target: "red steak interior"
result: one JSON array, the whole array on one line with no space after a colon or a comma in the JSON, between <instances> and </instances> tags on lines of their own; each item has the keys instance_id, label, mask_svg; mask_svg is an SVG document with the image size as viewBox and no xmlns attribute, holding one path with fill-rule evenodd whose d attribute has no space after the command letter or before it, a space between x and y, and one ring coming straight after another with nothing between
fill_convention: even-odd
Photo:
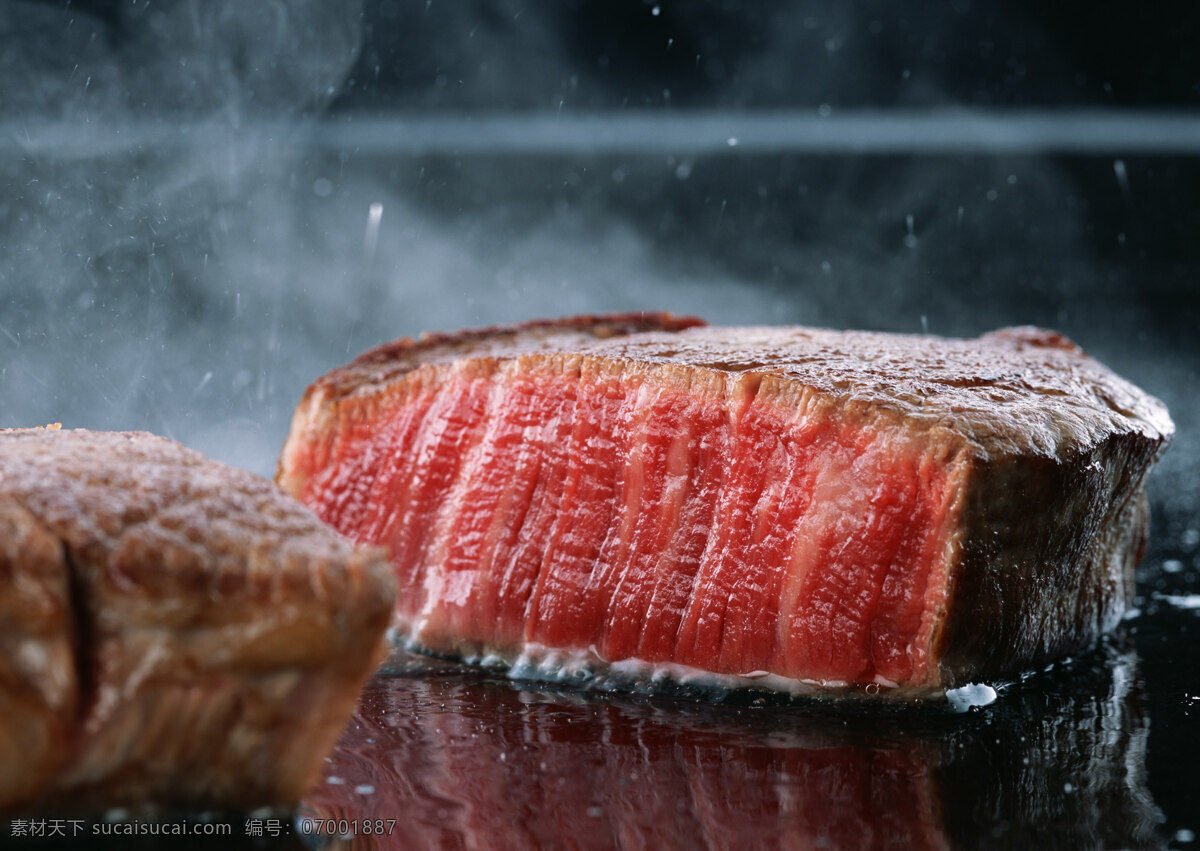
<instances>
[{"instance_id":1,"label":"red steak interior","mask_svg":"<svg viewBox=\"0 0 1200 851\"><path fill-rule=\"evenodd\" d=\"M940 600L946 513L954 492L945 462L920 443L831 416L810 416L793 386L751 374L677 372L670 381L645 367L558 355L501 362L481 359L412 373L389 395L370 397L329 440L292 449L291 467L311 471L302 498L345 535L389 547L401 584L399 612L419 644L434 651L513 658L531 644L590 653L607 663L628 659L672 663L733 675L762 674L848 683L919 684L928 679L928 651Z\"/></svg>"}]
</instances>

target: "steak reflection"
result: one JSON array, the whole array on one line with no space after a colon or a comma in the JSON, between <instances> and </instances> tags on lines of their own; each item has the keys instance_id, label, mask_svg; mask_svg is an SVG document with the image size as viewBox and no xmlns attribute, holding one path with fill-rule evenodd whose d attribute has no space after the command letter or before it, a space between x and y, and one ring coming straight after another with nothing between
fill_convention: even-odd
<instances>
[{"instance_id":1,"label":"steak reflection","mask_svg":"<svg viewBox=\"0 0 1200 851\"><path fill-rule=\"evenodd\" d=\"M334 848L889 848L922 849L1027 845L1046 848L1161 846L1159 814L1146 785L1144 765L1149 726L1133 651L1113 640L1089 655L1012 684L987 709L954 716L929 707L836 707L747 692L649 697L583 692L507 680L493 673L398 652L370 684L320 783L298 813L296 828L316 846Z\"/></svg>"}]
</instances>

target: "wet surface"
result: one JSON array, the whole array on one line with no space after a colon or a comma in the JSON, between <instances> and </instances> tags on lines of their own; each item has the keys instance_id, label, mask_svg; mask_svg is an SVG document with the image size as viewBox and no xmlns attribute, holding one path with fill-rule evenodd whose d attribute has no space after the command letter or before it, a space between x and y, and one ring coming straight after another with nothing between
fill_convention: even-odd
<instances>
[{"instance_id":1,"label":"wet surface","mask_svg":"<svg viewBox=\"0 0 1200 851\"><path fill-rule=\"evenodd\" d=\"M1093 652L1035 673L1003 689L994 704L957 715L932 707L838 707L757 694L641 696L593 693L509 680L498 674L398 652L368 686L356 716L329 762L323 782L307 799L292 827L299 832L359 825L358 836L308 837L327 848L576 848L1137 848L1186 847L1198 825L1191 806L1200 790L1196 759L1200 687L1195 673L1200 655L1189 638L1200 617L1187 592L1193 571L1163 572L1161 561L1148 567L1147 596L1121 629ZM387 827L395 819L391 835L364 835L364 825Z\"/></svg>"}]
</instances>

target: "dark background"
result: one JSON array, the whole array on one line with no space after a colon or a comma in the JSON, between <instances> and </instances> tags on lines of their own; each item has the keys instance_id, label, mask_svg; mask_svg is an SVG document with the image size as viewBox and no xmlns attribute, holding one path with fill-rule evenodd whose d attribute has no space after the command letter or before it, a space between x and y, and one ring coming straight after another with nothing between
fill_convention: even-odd
<instances>
[{"instance_id":1,"label":"dark background","mask_svg":"<svg viewBox=\"0 0 1200 851\"><path fill-rule=\"evenodd\" d=\"M1200 98L1194 37L1200 16L1193 4L982 2L962 0L929 8L885 2L649 2L645 0L568 0L558 3L500 2L432 3L388 0L364 5L363 50L336 105L351 108L547 108L565 98L573 108L746 107L815 106L823 101L834 107L960 104L974 106L1195 105Z\"/></svg>"}]
</instances>

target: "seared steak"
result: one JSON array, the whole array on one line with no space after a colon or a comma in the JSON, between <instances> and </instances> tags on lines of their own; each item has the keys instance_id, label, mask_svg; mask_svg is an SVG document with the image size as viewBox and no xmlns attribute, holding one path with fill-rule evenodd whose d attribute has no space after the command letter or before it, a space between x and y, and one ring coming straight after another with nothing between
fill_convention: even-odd
<instances>
[{"instance_id":1,"label":"seared steak","mask_svg":"<svg viewBox=\"0 0 1200 851\"><path fill-rule=\"evenodd\" d=\"M633 315L547 322L393 342L314 382L299 405L278 469L278 482L345 535L388 547L399 579L398 613L414 646L465 657L499 657L534 675L556 670L615 670L637 677L707 673L722 682L791 689L861 687L904 696L1000 677L1083 648L1116 623L1132 594L1133 568L1146 543L1145 479L1174 430L1164 407L1053 332L1013 328L970 340L787 327L719 328L664 316Z\"/></svg>"},{"instance_id":2,"label":"seared steak","mask_svg":"<svg viewBox=\"0 0 1200 851\"><path fill-rule=\"evenodd\" d=\"M171 441L148 434L29 429L0 431L0 808L163 805L196 808L240 808L294 804L313 782L354 706L361 685L376 664L394 600L394 579L382 553L349 544L267 480L214 462Z\"/></svg>"}]
</instances>

